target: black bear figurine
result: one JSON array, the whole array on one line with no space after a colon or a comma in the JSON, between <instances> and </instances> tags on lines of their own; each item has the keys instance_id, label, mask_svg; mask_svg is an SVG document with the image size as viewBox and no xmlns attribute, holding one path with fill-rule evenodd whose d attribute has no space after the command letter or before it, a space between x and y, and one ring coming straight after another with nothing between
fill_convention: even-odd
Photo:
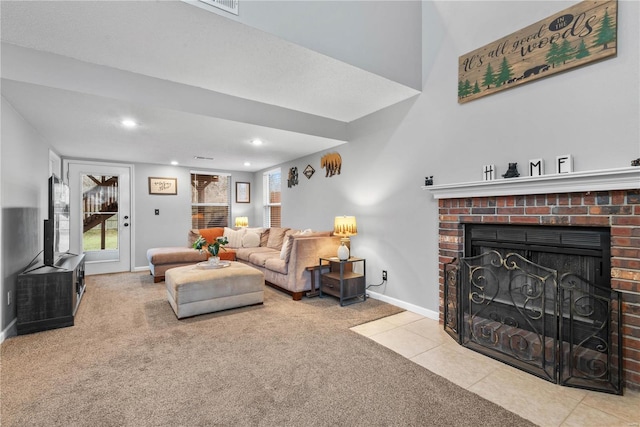
<instances>
[{"instance_id":1,"label":"black bear figurine","mask_svg":"<svg viewBox=\"0 0 640 427\"><path fill-rule=\"evenodd\" d=\"M501 176L504 178L506 178L519 177L519 173L517 170L517 163L509 163L509 165L508 169L506 173Z\"/></svg>"}]
</instances>

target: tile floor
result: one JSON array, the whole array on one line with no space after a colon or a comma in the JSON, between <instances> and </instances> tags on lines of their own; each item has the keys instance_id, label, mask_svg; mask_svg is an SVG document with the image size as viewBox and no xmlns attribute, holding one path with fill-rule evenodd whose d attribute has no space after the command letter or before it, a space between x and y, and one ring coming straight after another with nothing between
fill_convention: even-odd
<instances>
[{"instance_id":1,"label":"tile floor","mask_svg":"<svg viewBox=\"0 0 640 427\"><path fill-rule=\"evenodd\" d=\"M381 344L433 372L541 426L547 427L600 426L613 426L640 427L640 392L625 390L624 396L595 392L556 385L516 369L458 345L436 321L412 312L406 311L399 314L354 327L352 330Z\"/></svg>"}]
</instances>

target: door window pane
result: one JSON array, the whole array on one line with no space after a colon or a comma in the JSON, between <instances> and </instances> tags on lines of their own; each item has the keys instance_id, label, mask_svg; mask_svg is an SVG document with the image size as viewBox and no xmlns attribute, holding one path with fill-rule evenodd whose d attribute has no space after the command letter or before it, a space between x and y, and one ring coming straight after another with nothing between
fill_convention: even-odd
<instances>
[{"instance_id":1,"label":"door window pane","mask_svg":"<svg viewBox=\"0 0 640 427\"><path fill-rule=\"evenodd\" d=\"M82 180L83 251L118 250L118 177L83 174Z\"/></svg>"}]
</instances>

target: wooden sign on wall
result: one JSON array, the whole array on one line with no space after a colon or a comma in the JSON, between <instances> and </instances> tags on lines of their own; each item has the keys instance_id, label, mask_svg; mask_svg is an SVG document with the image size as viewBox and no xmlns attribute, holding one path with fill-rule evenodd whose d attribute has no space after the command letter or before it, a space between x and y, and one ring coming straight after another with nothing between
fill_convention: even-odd
<instances>
[{"instance_id":1,"label":"wooden sign on wall","mask_svg":"<svg viewBox=\"0 0 640 427\"><path fill-rule=\"evenodd\" d=\"M602 0L598 1L584 1L501 39L459 57L458 103L463 103L551 75L609 57L615 56L617 52L617 0Z\"/></svg>"}]
</instances>

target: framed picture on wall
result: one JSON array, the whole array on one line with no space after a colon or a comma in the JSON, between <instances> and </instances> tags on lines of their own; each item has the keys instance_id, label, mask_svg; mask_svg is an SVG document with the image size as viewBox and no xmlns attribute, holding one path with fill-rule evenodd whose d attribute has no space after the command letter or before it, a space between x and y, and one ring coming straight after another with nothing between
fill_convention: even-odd
<instances>
[{"instance_id":1,"label":"framed picture on wall","mask_svg":"<svg viewBox=\"0 0 640 427\"><path fill-rule=\"evenodd\" d=\"M149 177L149 194L154 195L177 195L177 178L169 178L153 177Z\"/></svg>"},{"instance_id":2,"label":"framed picture on wall","mask_svg":"<svg viewBox=\"0 0 640 427\"><path fill-rule=\"evenodd\" d=\"M250 182L236 182L236 203L250 203Z\"/></svg>"}]
</instances>

